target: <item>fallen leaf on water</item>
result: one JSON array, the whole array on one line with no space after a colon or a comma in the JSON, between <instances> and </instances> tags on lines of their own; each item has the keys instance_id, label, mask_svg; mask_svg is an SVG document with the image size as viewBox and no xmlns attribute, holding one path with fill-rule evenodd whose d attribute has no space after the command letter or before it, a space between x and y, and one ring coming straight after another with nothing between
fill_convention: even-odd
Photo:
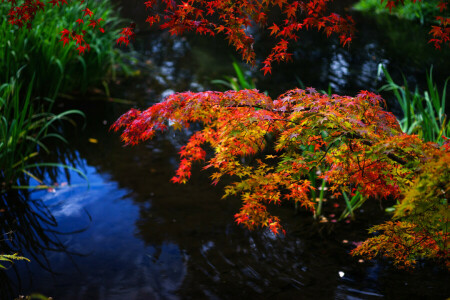
<instances>
[{"instance_id":1,"label":"fallen leaf on water","mask_svg":"<svg viewBox=\"0 0 450 300\"><path fill-rule=\"evenodd\" d=\"M319 222L320 223L327 223L328 221L328 219L326 217L322 216L321 215Z\"/></svg>"}]
</instances>

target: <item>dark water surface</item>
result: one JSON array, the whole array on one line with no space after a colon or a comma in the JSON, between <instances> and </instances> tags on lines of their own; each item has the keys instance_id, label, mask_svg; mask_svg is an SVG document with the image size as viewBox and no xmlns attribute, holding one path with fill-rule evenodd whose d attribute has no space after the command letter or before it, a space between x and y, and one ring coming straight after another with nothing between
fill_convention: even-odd
<instances>
[{"instance_id":1,"label":"dark water surface","mask_svg":"<svg viewBox=\"0 0 450 300\"><path fill-rule=\"evenodd\" d=\"M17 207L17 216L9 216L2 226L12 229L12 247L31 259L31 263L18 262L15 268L1 274L1 293L5 300L21 294L39 292L57 299L355 299L444 299L449 296L448 273L427 264L420 265L414 272L398 271L385 261L360 262L348 254L356 242L366 239L366 230L372 222L383 220L382 210L392 203L368 203L352 223L314 223L310 214L295 214L291 204L274 208L274 214L280 216L287 233L285 237L275 237L268 231L251 232L234 224L233 217L241 205L238 199L221 200L223 186L210 186L208 172L194 171L192 180L187 185L175 185L170 182L178 163L177 152L189 133L177 134L169 133L137 147L122 147L119 136L108 131L110 124L132 106L108 102L87 101L81 99L75 103L66 102L64 108L77 106L87 114L87 130L74 132L70 137L70 144L53 154L60 160L81 169L89 179L88 183L74 172L59 170L54 179L60 187L54 190L33 191L2 196L2 207ZM293 64L276 67L272 76L264 78L254 71L247 72L259 78L258 87L274 96L297 85L296 76L307 86L327 89L329 83L334 92L353 95L360 89L376 90L382 83L376 79L378 62L385 63L398 78L402 69L412 84L424 85L424 70L434 63L438 82L449 75L448 52L432 55L426 43L415 41L410 37L419 38L414 26L405 41L396 40L406 34L400 22L355 15L359 25L359 37L349 50L340 48L334 41L309 33L295 54L296 60ZM141 62L143 77L139 79L125 80L113 89L114 95L137 102L136 106L143 108L173 92L212 88L210 80L232 73L230 51L223 42L192 38L172 38L166 35L142 31L134 45L149 60ZM327 216L340 210L325 205Z\"/></svg>"}]
</instances>

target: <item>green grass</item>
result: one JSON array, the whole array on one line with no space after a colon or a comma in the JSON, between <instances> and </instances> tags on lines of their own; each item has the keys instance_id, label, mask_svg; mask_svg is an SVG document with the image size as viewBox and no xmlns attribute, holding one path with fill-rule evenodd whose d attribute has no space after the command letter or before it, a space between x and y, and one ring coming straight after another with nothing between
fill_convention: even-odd
<instances>
[{"instance_id":1,"label":"green grass","mask_svg":"<svg viewBox=\"0 0 450 300\"><path fill-rule=\"evenodd\" d=\"M232 65L235 71L236 77L228 76L224 76L224 79L216 79L211 81L211 83L221 86L224 86L225 88L237 91L247 89L256 89L256 83L255 85L256 79L252 78L244 74L244 72L240 66L236 61L233 61Z\"/></svg>"},{"instance_id":2,"label":"green grass","mask_svg":"<svg viewBox=\"0 0 450 300\"><path fill-rule=\"evenodd\" d=\"M392 10L393 14L400 18L411 20L416 19L420 20L422 24L426 23L435 22L434 18L439 12L439 8L437 8L438 0L417 1L414 3L410 0L405 0L405 5L399 5ZM356 4L354 6L355 9L361 11L373 12L378 14L385 13L389 13L389 9L386 8L387 1L382 2L379 0L361 0Z\"/></svg>"},{"instance_id":3,"label":"green grass","mask_svg":"<svg viewBox=\"0 0 450 300\"><path fill-rule=\"evenodd\" d=\"M405 133L412 134L418 134L423 140L434 142L441 144L445 141L442 136L450 137L450 124L446 114L446 91L448 82L450 77L445 81L441 93L438 88L432 77L432 66L426 74L427 90L420 92L418 87L411 91L405 78L403 75L403 86L395 83L385 67L379 64L378 75L382 72L386 78L387 83L381 87L380 91L391 91L394 95L402 110L403 116L399 121L401 128Z\"/></svg>"},{"instance_id":4,"label":"green grass","mask_svg":"<svg viewBox=\"0 0 450 300\"><path fill-rule=\"evenodd\" d=\"M90 43L91 49L89 53L79 56L72 43L63 47L63 42L59 42L63 28L73 28L77 19L83 16L82 10L84 6L74 3L60 7L47 6L45 12L37 13L31 30L17 28L10 25L7 20L9 4L5 2L0 4L0 82L8 82L15 77L19 69L24 67L21 77L25 82L29 82L32 76L35 76L35 87L34 91L37 95L54 99L59 92L63 93L76 91L83 93L90 87L94 85L100 86L103 79L116 76L115 66L119 65L125 72L129 71L124 62L128 57L119 50L114 48L115 41L123 21L119 18L116 7L108 0L90 2L90 7L93 11L96 19L101 18L105 20L102 25L107 32L102 33L98 30L89 30L85 38Z\"/></svg>"},{"instance_id":5,"label":"green grass","mask_svg":"<svg viewBox=\"0 0 450 300\"><path fill-rule=\"evenodd\" d=\"M32 96L34 81L34 76L23 94L21 83L15 79L11 83L0 86L0 178L1 190L4 191L12 187L30 188L21 179L25 177L34 179L42 185L42 180L33 174L33 169L41 167L63 167L73 169L73 168L61 164L36 162L35 159L41 152L50 152L45 143L50 138L59 140L66 142L62 134L58 133L56 129L57 122L64 120L71 120L67 117L76 114L84 116L82 112L75 110L66 111L57 115L49 112L41 111L39 105L35 105ZM17 184L20 180L21 184Z\"/></svg>"},{"instance_id":6,"label":"green grass","mask_svg":"<svg viewBox=\"0 0 450 300\"><path fill-rule=\"evenodd\" d=\"M74 2L58 7L47 6L44 12L38 12L33 22L31 30L15 28L8 23L7 16L10 5L6 2L0 2L0 182L2 191L8 188L29 188L27 179L23 182L23 178L33 178L45 188L41 178L45 176L38 169L60 167L68 168L79 171L66 165L55 163L45 163L35 158L41 153L50 152L45 143L51 138L66 142L62 134L56 131L57 121L68 120L70 115L83 113L76 111L67 111L56 115L51 112L56 98L63 93L84 94L92 86L104 86L108 94L107 79L115 79L117 70L126 75L133 73L126 64L132 56L114 48L118 33L124 23L118 14L118 10L109 0L90 1L89 7L94 13L95 20L101 18L106 20L100 24L106 31L102 34L98 29L86 31L85 40L90 44L91 50L83 56L79 55L72 42L64 47L60 41L61 36L60 32L65 28L71 30L76 24L76 20L84 15L85 5Z\"/></svg>"}]
</instances>

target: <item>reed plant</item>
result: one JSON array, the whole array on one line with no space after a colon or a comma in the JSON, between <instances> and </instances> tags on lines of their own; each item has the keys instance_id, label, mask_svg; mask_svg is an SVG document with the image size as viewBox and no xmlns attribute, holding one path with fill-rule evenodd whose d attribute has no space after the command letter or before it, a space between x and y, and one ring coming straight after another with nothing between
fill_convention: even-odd
<instances>
[{"instance_id":1,"label":"reed plant","mask_svg":"<svg viewBox=\"0 0 450 300\"><path fill-rule=\"evenodd\" d=\"M237 91L245 89L256 89L256 79L251 77L247 76L237 62L234 60L232 64L235 71L236 77L228 76L224 76L224 79L216 79L211 81L211 83L221 86L223 86L229 89Z\"/></svg>"},{"instance_id":2,"label":"reed plant","mask_svg":"<svg viewBox=\"0 0 450 300\"><path fill-rule=\"evenodd\" d=\"M404 75L403 78L403 86L395 83L386 68L380 64L378 70L378 76L382 72L386 79L387 83L381 87L380 91L392 91L402 111L403 116L399 120L400 126L405 133L412 134L418 134L423 140L435 142L441 144L444 142L443 136L450 137L450 125L446 113L446 91L448 82L450 77L446 79L440 93L437 84L433 81L432 72L432 66L426 73L427 90L420 92L418 86L412 92Z\"/></svg>"},{"instance_id":3,"label":"reed plant","mask_svg":"<svg viewBox=\"0 0 450 300\"><path fill-rule=\"evenodd\" d=\"M41 187L46 188L42 180L33 174L32 170L41 167L60 167L73 169L81 175L84 176L81 172L69 166L57 163L50 163L36 162L35 158L42 152L50 152L45 143L48 139L52 138L66 142L65 138L56 129L57 122L63 120L69 120L70 115L78 114L84 117L83 113L77 110L69 110L59 114L55 114L41 110L39 105L32 101L32 95L34 83L34 76L26 89L25 93L21 93L22 84L18 79L0 86L0 182L2 192L11 187L31 188L21 180L25 177L35 179L39 184L35 187Z\"/></svg>"}]
</instances>

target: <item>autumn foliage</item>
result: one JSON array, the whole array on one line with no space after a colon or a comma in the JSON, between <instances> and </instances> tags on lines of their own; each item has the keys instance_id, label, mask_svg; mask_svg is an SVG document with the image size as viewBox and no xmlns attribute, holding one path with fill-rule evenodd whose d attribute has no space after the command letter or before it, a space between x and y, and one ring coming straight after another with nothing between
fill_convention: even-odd
<instances>
[{"instance_id":1,"label":"autumn foliage","mask_svg":"<svg viewBox=\"0 0 450 300\"><path fill-rule=\"evenodd\" d=\"M449 250L450 244L448 229L450 214L448 203L450 191L450 156L448 151L438 159L425 164L419 167L420 173L409 188L405 190L404 197L397 207L394 217L395 221L389 221L383 224L375 226L368 232L372 233L376 232L380 234L370 238L353 250L354 254L363 255L373 259L378 253L392 259L401 266L410 266L416 263L418 257L425 257L443 261L450 270Z\"/></svg>"},{"instance_id":2,"label":"autumn foliage","mask_svg":"<svg viewBox=\"0 0 450 300\"><path fill-rule=\"evenodd\" d=\"M161 29L167 29L171 34L180 35L189 32L210 36L223 35L248 63L255 65L257 61L254 49L255 39L254 34L258 31L265 31L275 39L273 46L262 62L264 74L271 72L272 63L292 60L292 54L289 46L294 42L299 40L303 30L315 30L324 32L328 38L332 34L337 35L342 45L347 45L352 41L355 30L354 20L349 16L342 16L334 12L330 12L328 8L332 0L310 0L306 1L280 0L237 0L233 1L215 0L211 1L197 0L176 1L172 0L151 0L142 2L150 13L146 21L151 25L158 24ZM90 50L89 41L85 41L86 31L91 30L105 31L101 26L102 19L96 19L94 13L88 6L88 1L82 0L52 0L45 2L38 0L1 0L11 4L8 14L10 24L20 28L25 27L31 29L36 12L44 11L47 5L57 6L72 5L85 5L84 14L77 19L73 27L62 29L60 41L65 45L69 43L75 46L77 51L82 54ZM443 45L450 45L450 19L448 15L448 0L440 0L437 4L441 14L435 17L437 23L431 26L429 42L439 49ZM135 24L131 23L128 27L123 28L116 43L127 46L134 37ZM404 0L380 0L390 10L396 6L404 4ZM276 18L271 17L276 13Z\"/></svg>"},{"instance_id":3,"label":"autumn foliage","mask_svg":"<svg viewBox=\"0 0 450 300\"><path fill-rule=\"evenodd\" d=\"M302 90L296 89L283 94L275 100L255 90L192 93L188 92L171 95L166 100L143 111L132 109L117 120L112 127L116 131L123 128L122 139L129 146L152 138L159 131L166 131L170 126L176 129L188 128L191 123L202 123L202 129L193 134L180 152L181 162L172 181L185 184L191 175L191 167L197 160L205 163L204 169L214 169L211 179L215 184L226 174L236 181L226 187L224 196L240 195L243 205L235 217L237 222L251 229L258 227L269 227L276 235L282 229L278 217L271 215L266 205L290 201L295 202L306 209L315 212L316 204L310 196L312 186L307 176L313 167L322 171L320 177L325 178L330 191L338 198L342 191L350 193L358 192L369 198L393 198L399 201L396 217L406 221L381 225L372 230L395 230L409 233L397 237L399 246L401 242L417 245L417 249L409 247L410 255L404 254L404 250L391 245L389 238L384 243L371 239L354 252L372 257L381 250L387 252L398 264L407 265L411 263L411 255L443 258L448 260L448 195L449 181L443 180L444 192L439 192L441 185L437 173L427 173L437 164L448 171L450 155L447 148L424 142L416 136L403 134L394 115L382 109L384 101L377 95L364 91L355 97L321 95L313 89ZM408 191L422 184L424 176L430 176L428 184L439 187L432 191L436 197L424 199ZM426 211L424 202L441 209ZM213 147L214 153L211 158L207 158L207 147ZM433 225L426 225L431 217L434 221ZM424 249L429 252L422 252L418 249Z\"/></svg>"},{"instance_id":4,"label":"autumn foliage","mask_svg":"<svg viewBox=\"0 0 450 300\"><path fill-rule=\"evenodd\" d=\"M220 34L224 35L231 45L242 55L242 59L253 65L257 62L254 47L255 40L254 35L257 30L266 32L274 38L274 44L270 52L265 58L261 69L265 74L271 71L272 62L291 61L292 55L289 45L301 39L301 32L305 30L315 30L324 32L328 38L332 34L337 35L342 45L348 45L353 39L355 28L353 19L349 16L343 16L334 12L330 12L328 8L332 0L315 0L303 1L281 0L243 0L229 1L217 0L213 1L195 0L178 1L170 0L151 0L144 2L150 14L146 21L151 25L160 24L160 29L168 29L171 34L180 35L186 32L192 32L202 35L214 36ZM437 49L446 44L450 46L450 18L445 15L448 7L448 0L442 0L437 4L442 15L436 16L437 24L432 26L430 33L430 41ZM380 0L390 10L396 6L404 4L404 0ZM275 12L277 18L270 18Z\"/></svg>"}]
</instances>

